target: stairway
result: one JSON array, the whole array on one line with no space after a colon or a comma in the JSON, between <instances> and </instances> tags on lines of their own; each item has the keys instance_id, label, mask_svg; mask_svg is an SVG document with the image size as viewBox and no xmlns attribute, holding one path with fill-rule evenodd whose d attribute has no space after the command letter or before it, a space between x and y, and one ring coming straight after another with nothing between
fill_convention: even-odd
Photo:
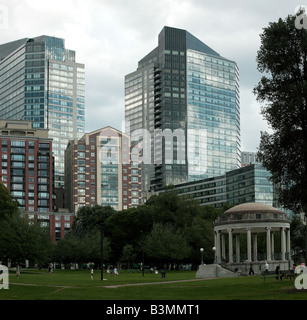
<instances>
[{"instance_id":1,"label":"stairway","mask_svg":"<svg viewBox=\"0 0 307 320\"><path fill-rule=\"evenodd\" d=\"M237 275L236 273L222 267L218 264L211 264L207 265L200 265L198 269L196 274L196 278L207 278L226 277L236 277Z\"/></svg>"}]
</instances>

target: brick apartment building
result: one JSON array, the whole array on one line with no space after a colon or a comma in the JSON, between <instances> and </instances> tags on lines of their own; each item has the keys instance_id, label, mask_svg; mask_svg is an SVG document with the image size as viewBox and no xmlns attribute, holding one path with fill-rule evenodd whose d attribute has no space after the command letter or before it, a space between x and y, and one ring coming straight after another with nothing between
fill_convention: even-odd
<instances>
[{"instance_id":1,"label":"brick apartment building","mask_svg":"<svg viewBox=\"0 0 307 320\"><path fill-rule=\"evenodd\" d=\"M96 204L103 205L110 205L116 210L123 210L141 204L141 166L139 160L139 151L138 146L131 147L130 142L130 137L119 131L111 127L106 127L86 134L80 139L69 140L65 155L65 181L67 202L67 206L69 210L76 213L81 206L91 206Z\"/></svg>"},{"instance_id":2,"label":"brick apartment building","mask_svg":"<svg viewBox=\"0 0 307 320\"><path fill-rule=\"evenodd\" d=\"M54 201L54 164L52 144L52 139L48 138L48 130L42 129L32 129L32 121L18 120L0 120L0 180L9 191L13 198L17 200L19 204L19 208L23 210L28 219L50 229L50 235L53 242L64 237L66 233L71 231L74 215L68 212L55 212Z\"/></svg>"},{"instance_id":3,"label":"brick apartment building","mask_svg":"<svg viewBox=\"0 0 307 320\"><path fill-rule=\"evenodd\" d=\"M20 208L30 212L53 212L54 208L54 183L53 179L54 163L52 152L52 139L48 138L48 131L43 129L32 129L32 125L31 121L9 120L0 120L0 180L8 189L13 198L18 200Z\"/></svg>"}]
</instances>

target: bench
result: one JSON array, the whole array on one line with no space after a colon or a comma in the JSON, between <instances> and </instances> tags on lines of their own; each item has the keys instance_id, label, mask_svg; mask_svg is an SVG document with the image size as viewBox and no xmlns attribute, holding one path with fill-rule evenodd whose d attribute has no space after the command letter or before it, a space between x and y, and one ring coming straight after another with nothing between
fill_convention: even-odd
<instances>
[{"instance_id":1,"label":"bench","mask_svg":"<svg viewBox=\"0 0 307 320\"><path fill-rule=\"evenodd\" d=\"M292 278L294 281L295 276L294 274L294 270L281 270L280 273L281 276L280 277L281 282L283 277L288 278L291 280Z\"/></svg>"},{"instance_id":2,"label":"bench","mask_svg":"<svg viewBox=\"0 0 307 320\"><path fill-rule=\"evenodd\" d=\"M282 281L282 279L283 277L290 278L291 281L292 277L294 280L294 271L292 270L279 270L277 274L276 271L262 271L261 274L263 278L263 282L265 282L265 279L268 278L275 278L278 280Z\"/></svg>"}]
</instances>

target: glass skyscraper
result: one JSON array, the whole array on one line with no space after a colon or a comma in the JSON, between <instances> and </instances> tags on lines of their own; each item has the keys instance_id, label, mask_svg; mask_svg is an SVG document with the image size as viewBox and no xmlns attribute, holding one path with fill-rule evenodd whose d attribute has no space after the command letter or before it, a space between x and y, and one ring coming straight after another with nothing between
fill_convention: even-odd
<instances>
[{"instance_id":1,"label":"glass skyscraper","mask_svg":"<svg viewBox=\"0 0 307 320\"><path fill-rule=\"evenodd\" d=\"M156 190L170 184L176 184L219 176L240 166L240 117L239 94L239 73L236 63L223 57L187 31L168 27L164 27L159 35L158 47L139 61L137 70L125 76L125 115L126 133L130 133L133 141L142 143L143 153L143 191Z\"/></svg>"},{"instance_id":2,"label":"glass skyscraper","mask_svg":"<svg viewBox=\"0 0 307 320\"><path fill-rule=\"evenodd\" d=\"M85 80L84 65L75 61L75 51L66 49L64 39L47 36L40 36L33 38L27 38L0 45L0 118L7 119L31 120L33 128L49 129L49 137L53 139L53 150L55 161L55 187L60 187L64 185L64 155L67 144L70 139L79 138L85 133Z\"/></svg>"}]
</instances>

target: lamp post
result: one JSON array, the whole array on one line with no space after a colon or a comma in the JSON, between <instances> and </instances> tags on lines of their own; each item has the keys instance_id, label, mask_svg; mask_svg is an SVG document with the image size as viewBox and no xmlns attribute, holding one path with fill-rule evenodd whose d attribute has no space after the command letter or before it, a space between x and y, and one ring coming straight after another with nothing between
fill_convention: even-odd
<instances>
[{"instance_id":1,"label":"lamp post","mask_svg":"<svg viewBox=\"0 0 307 320\"><path fill-rule=\"evenodd\" d=\"M201 265L204 265L203 259L203 255L204 249L202 248L200 248L201 258Z\"/></svg>"},{"instance_id":2,"label":"lamp post","mask_svg":"<svg viewBox=\"0 0 307 320\"><path fill-rule=\"evenodd\" d=\"M101 281L103 281L103 235L104 227L104 223L101 223L100 228L101 226Z\"/></svg>"},{"instance_id":3,"label":"lamp post","mask_svg":"<svg viewBox=\"0 0 307 320\"><path fill-rule=\"evenodd\" d=\"M141 262L142 270L142 276L144 276L144 237L143 230L141 230L142 246L142 264Z\"/></svg>"},{"instance_id":4,"label":"lamp post","mask_svg":"<svg viewBox=\"0 0 307 320\"><path fill-rule=\"evenodd\" d=\"M144 276L144 239L143 237L142 244L142 276Z\"/></svg>"},{"instance_id":5,"label":"lamp post","mask_svg":"<svg viewBox=\"0 0 307 320\"><path fill-rule=\"evenodd\" d=\"M216 247L213 247L212 249L214 252L214 263L216 264L217 259L216 258Z\"/></svg>"}]
</instances>

